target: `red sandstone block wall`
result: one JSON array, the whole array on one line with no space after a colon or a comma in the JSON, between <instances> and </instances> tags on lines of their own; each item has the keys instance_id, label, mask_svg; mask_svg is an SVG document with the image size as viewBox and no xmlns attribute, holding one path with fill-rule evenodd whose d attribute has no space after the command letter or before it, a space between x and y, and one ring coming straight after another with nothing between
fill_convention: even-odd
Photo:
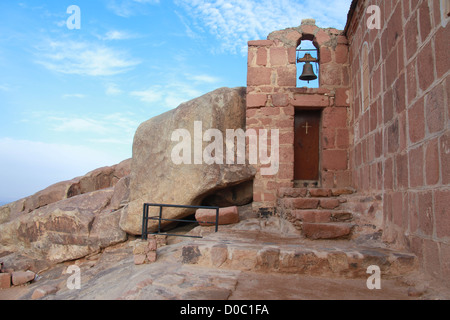
<instances>
[{"instance_id":1,"label":"red sandstone block wall","mask_svg":"<svg viewBox=\"0 0 450 320\"><path fill-rule=\"evenodd\" d=\"M404 0L364 1L360 0L347 31L350 48L349 55L351 72L353 134L350 152L353 183L359 192L371 195L383 195L383 219L384 239L410 249L419 257L422 267L430 274L443 280L450 279L450 212L448 206L450 202L450 134L449 127L450 83L450 30L447 15L441 13L441 2L437 0ZM361 53L366 42L369 50L370 94L369 106L365 111L362 105L361 88ZM381 8L381 29L368 30L366 7L375 4Z\"/></svg>"},{"instance_id":2,"label":"red sandstone block wall","mask_svg":"<svg viewBox=\"0 0 450 320\"><path fill-rule=\"evenodd\" d=\"M280 162L278 174L271 176L261 176L259 169L254 181L254 207L276 207L277 190L282 187L292 187L294 176L294 117L296 109L322 109L321 169L320 170L322 187L348 187L351 183L351 173L349 169L349 114L350 116L348 45L346 37L342 36L342 31L334 29L322 29L309 22L297 27L273 32L264 40L249 41L247 84L247 129L278 129L280 136ZM302 40L311 40L319 50L320 60L319 88L296 88L297 80L296 49Z\"/></svg>"}]
</instances>

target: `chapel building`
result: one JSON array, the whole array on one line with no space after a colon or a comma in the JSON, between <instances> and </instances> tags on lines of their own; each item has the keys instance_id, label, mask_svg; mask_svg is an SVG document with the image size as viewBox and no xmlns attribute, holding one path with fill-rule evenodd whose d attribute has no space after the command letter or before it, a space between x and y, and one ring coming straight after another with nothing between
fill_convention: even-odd
<instances>
[{"instance_id":1,"label":"chapel building","mask_svg":"<svg viewBox=\"0 0 450 320\"><path fill-rule=\"evenodd\" d=\"M319 28L312 19L303 20L300 26L270 33L266 40L248 41L248 60L246 129L279 129L279 169L275 175L261 175L261 169L266 165L259 165L253 186L253 210L264 214L277 214L292 222L310 239L324 239L376 235L393 247L410 251L417 256L420 266L428 275L447 281L450 277L450 133L449 127L450 106L450 0L353 0L345 29ZM317 88L306 88L306 81L298 80L300 74L306 79L317 78Z\"/></svg>"}]
</instances>

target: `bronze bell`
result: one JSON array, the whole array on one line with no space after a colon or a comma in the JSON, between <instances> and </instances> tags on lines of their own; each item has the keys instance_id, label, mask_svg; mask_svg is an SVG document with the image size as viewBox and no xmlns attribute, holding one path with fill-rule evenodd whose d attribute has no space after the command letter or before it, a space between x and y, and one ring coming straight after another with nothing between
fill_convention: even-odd
<instances>
[{"instance_id":1,"label":"bronze bell","mask_svg":"<svg viewBox=\"0 0 450 320\"><path fill-rule=\"evenodd\" d=\"M306 53L304 57L300 59L297 59L297 62L305 62L304 66L303 67L303 71L299 78L299 79L305 81L309 81L307 82L318 79L313 70L313 67L310 62L317 62L318 60L314 58L308 53Z\"/></svg>"},{"instance_id":2,"label":"bronze bell","mask_svg":"<svg viewBox=\"0 0 450 320\"><path fill-rule=\"evenodd\" d=\"M304 66L303 67L303 71L299 78L299 79L305 81L309 81L307 82L317 79L317 77L314 72L313 69L313 67L310 62L305 62Z\"/></svg>"}]
</instances>

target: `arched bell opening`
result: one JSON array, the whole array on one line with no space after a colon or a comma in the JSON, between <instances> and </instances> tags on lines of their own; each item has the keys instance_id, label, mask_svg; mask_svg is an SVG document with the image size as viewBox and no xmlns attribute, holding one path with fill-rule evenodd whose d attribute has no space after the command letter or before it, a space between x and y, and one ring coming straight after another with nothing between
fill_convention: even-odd
<instances>
[{"instance_id":1,"label":"arched bell opening","mask_svg":"<svg viewBox=\"0 0 450 320\"><path fill-rule=\"evenodd\" d=\"M296 49L297 73L297 87L319 88L319 56L319 51L312 40L301 39L300 43Z\"/></svg>"}]
</instances>

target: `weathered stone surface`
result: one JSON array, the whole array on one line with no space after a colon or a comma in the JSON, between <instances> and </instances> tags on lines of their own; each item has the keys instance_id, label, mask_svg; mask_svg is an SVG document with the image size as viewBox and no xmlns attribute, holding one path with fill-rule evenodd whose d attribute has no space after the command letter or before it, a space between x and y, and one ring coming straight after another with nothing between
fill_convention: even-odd
<instances>
[{"instance_id":1,"label":"weathered stone surface","mask_svg":"<svg viewBox=\"0 0 450 320\"><path fill-rule=\"evenodd\" d=\"M57 183L46 188L25 199L25 203L24 212L30 212L34 210L44 206L58 201L66 198L67 192L70 187L75 180L65 181Z\"/></svg>"},{"instance_id":2,"label":"weathered stone surface","mask_svg":"<svg viewBox=\"0 0 450 320\"><path fill-rule=\"evenodd\" d=\"M306 237L312 239L332 239L344 237L349 236L351 232L352 228L352 224L346 223L303 223L302 228L303 226L303 232Z\"/></svg>"},{"instance_id":3,"label":"weathered stone surface","mask_svg":"<svg viewBox=\"0 0 450 320\"><path fill-rule=\"evenodd\" d=\"M211 255L211 264L215 267L219 267L227 260L228 256L228 250L226 245L222 244L217 244L212 247L210 257Z\"/></svg>"},{"instance_id":4,"label":"weathered stone surface","mask_svg":"<svg viewBox=\"0 0 450 320\"><path fill-rule=\"evenodd\" d=\"M41 298L50 294L53 294L57 292L58 290L58 288L54 286L50 285L44 285L40 287L36 289L35 289L31 297L33 300Z\"/></svg>"},{"instance_id":5,"label":"weathered stone surface","mask_svg":"<svg viewBox=\"0 0 450 320\"><path fill-rule=\"evenodd\" d=\"M257 261L257 269L264 270L277 270L279 267L280 256L280 252L279 248L272 248L268 247L270 248L265 248L261 250L258 252Z\"/></svg>"},{"instance_id":6,"label":"weathered stone surface","mask_svg":"<svg viewBox=\"0 0 450 320\"><path fill-rule=\"evenodd\" d=\"M16 271L14 272L13 272L11 277L12 283L15 286L21 285L31 281L34 280L35 276L35 273L31 271Z\"/></svg>"},{"instance_id":7,"label":"weathered stone surface","mask_svg":"<svg viewBox=\"0 0 450 320\"><path fill-rule=\"evenodd\" d=\"M155 238L151 238L146 241L138 240L135 242L133 250L133 254L137 255L138 254L146 254L151 251L156 251L157 249L157 241Z\"/></svg>"},{"instance_id":8,"label":"weathered stone surface","mask_svg":"<svg viewBox=\"0 0 450 320\"><path fill-rule=\"evenodd\" d=\"M239 214L238 209L235 205L231 207L221 208L219 210L218 225L224 225L231 224L239 222ZM198 221L200 225L207 226L215 225L216 217L216 210L212 209L197 209L195 216L196 220Z\"/></svg>"},{"instance_id":9,"label":"weathered stone surface","mask_svg":"<svg viewBox=\"0 0 450 320\"><path fill-rule=\"evenodd\" d=\"M0 289L5 289L10 288L11 284L11 274L9 273L0 273Z\"/></svg>"},{"instance_id":10,"label":"weathered stone surface","mask_svg":"<svg viewBox=\"0 0 450 320\"><path fill-rule=\"evenodd\" d=\"M325 199L321 199L320 202L320 207L324 209L333 209L337 208L340 204L339 200L335 198L329 198Z\"/></svg>"},{"instance_id":11,"label":"weathered stone surface","mask_svg":"<svg viewBox=\"0 0 450 320\"><path fill-rule=\"evenodd\" d=\"M119 228L120 210L128 200L129 177L131 160L129 159L113 166L101 168L92 171L84 176L57 183L31 196L6 205L0 208L0 243L2 251L14 252L15 257L22 257L27 261L37 261L27 266L32 268L37 266L41 267L64 261L76 259L127 239L127 234Z\"/></svg>"},{"instance_id":12,"label":"weathered stone surface","mask_svg":"<svg viewBox=\"0 0 450 320\"><path fill-rule=\"evenodd\" d=\"M91 228L89 236L89 242L93 252L101 248L104 248L109 246L126 240L127 238L126 232L120 229L119 224L121 214L121 210L116 210L112 209L107 209L96 215Z\"/></svg>"},{"instance_id":13,"label":"weathered stone surface","mask_svg":"<svg viewBox=\"0 0 450 320\"><path fill-rule=\"evenodd\" d=\"M331 189L315 188L311 188L313 189L309 189L310 196L313 197L329 197L331 192Z\"/></svg>"},{"instance_id":14,"label":"weathered stone surface","mask_svg":"<svg viewBox=\"0 0 450 320\"><path fill-rule=\"evenodd\" d=\"M190 291L185 293L181 295L181 299L184 300L227 300L228 298L231 294L231 290L222 288L201 288L201 289L194 291Z\"/></svg>"},{"instance_id":15,"label":"weathered stone surface","mask_svg":"<svg viewBox=\"0 0 450 320\"><path fill-rule=\"evenodd\" d=\"M129 185L130 179L129 175L126 176L121 178L117 183L114 188L114 193L111 199L111 206L115 208L119 208L124 206L124 204L128 202L129 196Z\"/></svg>"},{"instance_id":16,"label":"weathered stone surface","mask_svg":"<svg viewBox=\"0 0 450 320\"><path fill-rule=\"evenodd\" d=\"M148 243L144 242L136 244L138 245L133 249L134 257L134 263L137 265L156 262L157 258L156 245L156 240L153 240ZM153 248L153 244L154 246L154 251Z\"/></svg>"},{"instance_id":17,"label":"weathered stone surface","mask_svg":"<svg viewBox=\"0 0 450 320\"><path fill-rule=\"evenodd\" d=\"M143 202L186 205L200 205L204 198L224 189L252 179L256 170L251 166L239 164L206 164L204 160L199 164L194 164L194 158L195 142L189 157L192 163L177 165L171 159L172 150L181 140L175 142L171 140L173 132L177 129L185 129L190 135L191 139L194 143L194 121L201 121L202 129L201 136L207 129L217 129L223 133L224 142L226 135L226 129L245 129L246 105L245 100L246 88L221 88L193 100L183 103L179 107L151 119L141 124L134 137L130 182L130 201L128 207L124 207L120 223L121 228L131 234L142 234L142 214ZM163 218L182 218L193 213L193 209L163 208ZM149 220L149 230L156 230L157 221ZM204 141L201 150L201 154L212 142ZM156 215L158 208L151 208L149 215Z\"/></svg>"},{"instance_id":18,"label":"weathered stone surface","mask_svg":"<svg viewBox=\"0 0 450 320\"><path fill-rule=\"evenodd\" d=\"M1 207L0 208L0 224L3 223L7 222L14 219L14 218L23 213L24 213L25 208L25 204L26 198L24 198L5 205Z\"/></svg>"},{"instance_id":19,"label":"weathered stone surface","mask_svg":"<svg viewBox=\"0 0 450 320\"><path fill-rule=\"evenodd\" d=\"M203 204L209 206L217 206L221 207L236 206L242 206L251 203L253 199L253 182L254 181L250 180L237 185L226 188L219 191L207 197L203 200Z\"/></svg>"},{"instance_id":20,"label":"weathered stone surface","mask_svg":"<svg viewBox=\"0 0 450 320\"><path fill-rule=\"evenodd\" d=\"M131 247L139 240L135 240L112 247L98 254L94 260L82 259L74 263L80 266L82 274L81 288L77 290L70 290L66 287L68 275L61 264L39 273L42 277L37 281L21 288L21 293L16 295L15 290L0 290L0 299L30 299L33 292L44 285L58 283L59 290L54 294L47 295L43 299L49 300L158 299L181 299L190 292L196 297L197 292L209 292L209 289L229 289L233 294L230 299L252 299L256 296L262 299L298 299L301 295L305 300L314 296L324 300L324 294L333 299L374 299L375 292L383 292L378 298L395 298L387 291L390 285L397 290L401 284L401 297L407 297L407 288L411 285L415 286L417 274L414 264L414 255L385 248L382 244L366 243L358 245L351 241L313 241L292 237L280 236L279 232L268 231L267 229L256 230L242 220L238 231L235 227L222 227L218 233L212 232L203 239L185 239L159 249L157 263L135 266ZM368 290L365 284L368 277L367 267L373 264L379 265L382 273L382 290ZM406 283L404 276L412 277ZM269 292L267 288L267 282L271 284ZM185 257L187 263L180 263ZM345 284L352 283L351 288ZM184 250L185 256L181 255Z\"/></svg>"},{"instance_id":21,"label":"weathered stone surface","mask_svg":"<svg viewBox=\"0 0 450 320\"><path fill-rule=\"evenodd\" d=\"M352 219L353 217L352 213L348 212L334 212L332 215L332 221L348 221Z\"/></svg>"},{"instance_id":22,"label":"weathered stone surface","mask_svg":"<svg viewBox=\"0 0 450 320\"><path fill-rule=\"evenodd\" d=\"M146 259L146 254L142 254L144 253L140 254L135 254L134 257L134 264L139 265L144 264Z\"/></svg>"},{"instance_id":23,"label":"weathered stone surface","mask_svg":"<svg viewBox=\"0 0 450 320\"><path fill-rule=\"evenodd\" d=\"M308 189L306 188L280 188L278 191L278 196L281 198L286 197L293 198L302 197L306 197L308 192Z\"/></svg>"},{"instance_id":24,"label":"weathered stone surface","mask_svg":"<svg viewBox=\"0 0 450 320\"><path fill-rule=\"evenodd\" d=\"M76 179L76 182L72 183L72 184L67 192L67 197L71 197L77 195L86 193L111 187L115 185L120 179L126 176L130 173L131 167L131 159L127 159L116 165L99 168L92 171L81 177Z\"/></svg>"},{"instance_id":25,"label":"weathered stone surface","mask_svg":"<svg viewBox=\"0 0 450 320\"><path fill-rule=\"evenodd\" d=\"M11 209L9 206L4 206L0 207L0 224L5 222L9 221L10 217Z\"/></svg>"},{"instance_id":26,"label":"weathered stone surface","mask_svg":"<svg viewBox=\"0 0 450 320\"><path fill-rule=\"evenodd\" d=\"M11 221L0 225L0 242L2 249L12 252L20 252L35 259L44 260L50 264L79 258L105 247L126 240L126 233L119 228L120 211L110 206L110 201L114 191L113 187L108 189L92 192L56 202L35 210L29 214L23 214Z\"/></svg>"},{"instance_id":27,"label":"weathered stone surface","mask_svg":"<svg viewBox=\"0 0 450 320\"><path fill-rule=\"evenodd\" d=\"M196 264L201 256L200 249L199 251L198 246L194 245L190 246L186 246L182 248L182 263L189 264Z\"/></svg>"},{"instance_id":28,"label":"weathered stone surface","mask_svg":"<svg viewBox=\"0 0 450 320\"><path fill-rule=\"evenodd\" d=\"M231 252L230 262L229 266L233 269L246 270L254 270L258 263L258 252L250 248L244 247L236 247Z\"/></svg>"},{"instance_id":29,"label":"weathered stone surface","mask_svg":"<svg viewBox=\"0 0 450 320\"><path fill-rule=\"evenodd\" d=\"M422 286L414 287L409 287L407 291L408 296L411 297L420 297L426 293L427 289L423 284Z\"/></svg>"},{"instance_id":30,"label":"weathered stone surface","mask_svg":"<svg viewBox=\"0 0 450 320\"><path fill-rule=\"evenodd\" d=\"M293 204L294 208L301 209L314 209L318 207L319 200L315 198L296 198L294 199L293 200Z\"/></svg>"},{"instance_id":31,"label":"weathered stone surface","mask_svg":"<svg viewBox=\"0 0 450 320\"><path fill-rule=\"evenodd\" d=\"M314 223L321 223L330 222L332 217L333 211L325 210L293 210L291 214L292 216L301 221L304 222L309 223L307 222Z\"/></svg>"},{"instance_id":32,"label":"weathered stone surface","mask_svg":"<svg viewBox=\"0 0 450 320\"><path fill-rule=\"evenodd\" d=\"M147 253L146 258L146 262L151 263L156 262L157 258L157 252L155 251L151 251Z\"/></svg>"},{"instance_id":33,"label":"weathered stone surface","mask_svg":"<svg viewBox=\"0 0 450 320\"><path fill-rule=\"evenodd\" d=\"M6 248L1 246L2 251L2 255L1 259L4 264L3 272L12 274L12 272L22 270L29 270L35 272L45 269L48 265L46 261L39 260L26 256L21 252L8 252L7 250L3 251Z\"/></svg>"}]
</instances>

